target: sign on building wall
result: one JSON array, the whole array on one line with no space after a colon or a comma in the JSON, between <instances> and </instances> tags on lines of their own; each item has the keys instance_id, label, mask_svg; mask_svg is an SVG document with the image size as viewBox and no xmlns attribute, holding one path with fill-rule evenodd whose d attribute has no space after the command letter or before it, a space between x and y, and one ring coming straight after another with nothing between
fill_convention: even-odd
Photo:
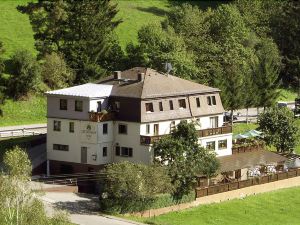
<instances>
[{"instance_id":1,"label":"sign on building wall","mask_svg":"<svg viewBox=\"0 0 300 225\"><path fill-rule=\"evenodd\" d=\"M96 123L88 122L81 122L80 135L81 142L90 143L97 143L97 125Z\"/></svg>"}]
</instances>

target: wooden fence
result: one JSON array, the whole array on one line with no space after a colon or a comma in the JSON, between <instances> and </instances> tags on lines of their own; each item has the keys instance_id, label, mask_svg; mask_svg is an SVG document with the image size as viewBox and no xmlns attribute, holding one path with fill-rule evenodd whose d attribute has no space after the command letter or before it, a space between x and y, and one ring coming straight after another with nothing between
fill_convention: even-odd
<instances>
[{"instance_id":1,"label":"wooden fence","mask_svg":"<svg viewBox=\"0 0 300 225\"><path fill-rule=\"evenodd\" d=\"M287 172L281 172L274 174L267 175L259 177L252 178L247 180L239 181L211 186L202 188L196 188L196 198L202 197L206 196L220 193L230 191L247 187L256 185L263 184L276 181L290 178L298 176L300 176L300 168L292 170L291 170Z\"/></svg>"}]
</instances>

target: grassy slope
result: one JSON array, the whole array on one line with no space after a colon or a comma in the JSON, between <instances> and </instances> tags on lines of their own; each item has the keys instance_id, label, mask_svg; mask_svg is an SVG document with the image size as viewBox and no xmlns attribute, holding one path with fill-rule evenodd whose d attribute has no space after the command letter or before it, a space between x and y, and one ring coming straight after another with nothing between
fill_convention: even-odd
<instances>
[{"instance_id":1,"label":"grassy slope","mask_svg":"<svg viewBox=\"0 0 300 225\"><path fill-rule=\"evenodd\" d=\"M137 43L137 33L140 28L144 25L155 22L159 22L163 20L165 15L168 10L169 5L167 0L154 0L150 1L138 0L132 1L128 0L115 0L118 4L119 12L117 17L122 19L123 21L116 30L116 32L119 38L122 48L125 49L126 45L131 42Z\"/></svg>"},{"instance_id":2,"label":"grassy slope","mask_svg":"<svg viewBox=\"0 0 300 225\"><path fill-rule=\"evenodd\" d=\"M37 97L31 97L29 100L25 101L20 101L14 102L11 100L7 100L7 101L3 108L4 113L4 117L0 117L0 126L20 125L23 124L46 123L46 101L45 97L41 97L35 96Z\"/></svg>"},{"instance_id":3,"label":"grassy slope","mask_svg":"<svg viewBox=\"0 0 300 225\"><path fill-rule=\"evenodd\" d=\"M285 189L259 195L247 197L244 199L233 200L226 202L216 204L206 205L183 211L170 213L150 219L145 219L142 221L150 224L163 225L183 225L187 224L192 225L265 225L269 224L276 225L286 224L291 225L298 225L300 220L300 208L298 207L300 203L300 188L293 188Z\"/></svg>"},{"instance_id":4,"label":"grassy slope","mask_svg":"<svg viewBox=\"0 0 300 225\"><path fill-rule=\"evenodd\" d=\"M6 0L1 0L0 3L0 40L3 41L6 52L4 56L7 58L13 54L16 50L21 49L26 49L30 51L34 54L36 54L36 51L34 47L34 43L33 32L27 15L22 14L18 12L16 8L18 5L25 4L29 1L27 0L16 0L12 1Z\"/></svg>"}]
</instances>

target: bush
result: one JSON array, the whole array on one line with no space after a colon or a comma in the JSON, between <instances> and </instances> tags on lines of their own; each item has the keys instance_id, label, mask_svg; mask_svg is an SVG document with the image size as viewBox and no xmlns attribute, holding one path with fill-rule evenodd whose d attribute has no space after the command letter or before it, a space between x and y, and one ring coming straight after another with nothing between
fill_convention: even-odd
<instances>
[{"instance_id":1,"label":"bush","mask_svg":"<svg viewBox=\"0 0 300 225\"><path fill-rule=\"evenodd\" d=\"M52 89L57 89L66 87L71 85L75 78L75 76L72 70L67 65L62 55L57 53L53 53L45 56L44 61L42 68L42 77L44 82Z\"/></svg>"},{"instance_id":2,"label":"bush","mask_svg":"<svg viewBox=\"0 0 300 225\"><path fill-rule=\"evenodd\" d=\"M27 95L31 91L38 91L38 87L41 81L40 78L40 67L38 63L31 53L26 50L22 50L15 53L11 60L11 76L9 80L8 85L9 95L15 99L18 99Z\"/></svg>"},{"instance_id":3,"label":"bush","mask_svg":"<svg viewBox=\"0 0 300 225\"><path fill-rule=\"evenodd\" d=\"M144 211L150 209L154 209L166 207L178 204L184 203L191 202L195 200L195 192L191 191L188 195L184 195L180 200L175 199L171 194L160 194L155 196L151 199L148 199L147 201L140 199L133 199L129 201L128 200L128 199L119 198L111 199L113 198L101 199L100 202L100 206L101 210L105 212L114 214L115 213L128 213Z\"/></svg>"}]
</instances>

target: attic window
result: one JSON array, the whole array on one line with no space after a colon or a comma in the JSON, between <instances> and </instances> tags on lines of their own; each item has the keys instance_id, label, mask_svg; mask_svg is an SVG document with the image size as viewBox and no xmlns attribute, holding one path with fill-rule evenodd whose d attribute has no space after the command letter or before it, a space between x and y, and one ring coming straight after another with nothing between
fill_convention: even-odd
<instances>
[{"instance_id":1,"label":"attic window","mask_svg":"<svg viewBox=\"0 0 300 225\"><path fill-rule=\"evenodd\" d=\"M162 111L163 111L163 106L162 102L159 102L159 110Z\"/></svg>"},{"instance_id":2,"label":"attic window","mask_svg":"<svg viewBox=\"0 0 300 225\"><path fill-rule=\"evenodd\" d=\"M185 99L180 99L178 100L179 104L179 108L186 108L186 103Z\"/></svg>"},{"instance_id":3,"label":"attic window","mask_svg":"<svg viewBox=\"0 0 300 225\"><path fill-rule=\"evenodd\" d=\"M169 102L170 110L174 110L173 103L172 99L171 101L170 99Z\"/></svg>"},{"instance_id":4,"label":"attic window","mask_svg":"<svg viewBox=\"0 0 300 225\"><path fill-rule=\"evenodd\" d=\"M154 112L153 105L153 103L146 103L145 102L146 112Z\"/></svg>"},{"instance_id":5,"label":"attic window","mask_svg":"<svg viewBox=\"0 0 300 225\"><path fill-rule=\"evenodd\" d=\"M215 96L207 96L207 101L208 105L216 105L216 100Z\"/></svg>"},{"instance_id":6,"label":"attic window","mask_svg":"<svg viewBox=\"0 0 300 225\"><path fill-rule=\"evenodd\" d=\"M199 109L200 107L200 98L198 96L196 99L196 104Z\"/></svg>"}]
</instances>

